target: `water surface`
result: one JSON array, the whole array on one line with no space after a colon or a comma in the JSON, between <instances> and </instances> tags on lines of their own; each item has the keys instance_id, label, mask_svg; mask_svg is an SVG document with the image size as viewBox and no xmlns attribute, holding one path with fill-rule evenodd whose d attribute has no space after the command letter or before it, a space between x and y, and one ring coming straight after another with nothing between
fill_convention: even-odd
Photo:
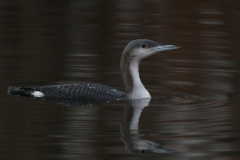
<instances>
[{"instance_id":1,"label":"water surface","mask_svg":"<svg viewBox=\"0 0 240 160\"><path fill-rule=\"evenodd\" d=\"M240 27L239 14L240 3L236 1L202 1L196 2L188 0L175 2L169 0L161 1L122 2L114 1L58 1L46 2L37 0L30 2L0 2L1 13L0 36L1 47L0 60L0 93L1 97L0 118L0 159L105 159L200 159L238 159L240 155L239 124L240 118L239 100L240 96L239 89L239 57ZM61 101L55 102L38 99L8 95L7 86L27 86L48 85L81 82L97 83L107 85L123 91L124 87L120 73L119 63L122 51L129 41L141 38L151 39L161 43L179 45L181 49L163 52L143 60L140 67L140 73L142 81L153 97L149 102L141 101L115 101L98 104L75 105L78 101Z\"/></svg>"}]
</instances>

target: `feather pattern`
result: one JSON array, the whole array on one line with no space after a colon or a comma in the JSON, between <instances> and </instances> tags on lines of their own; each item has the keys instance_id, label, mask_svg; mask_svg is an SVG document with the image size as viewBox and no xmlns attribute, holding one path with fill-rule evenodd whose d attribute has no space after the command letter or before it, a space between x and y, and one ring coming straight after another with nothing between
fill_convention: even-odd
<instances>
[{"instance_id":1,"label":"feather pattern","mask_svg":"<svg viewBox=\"0 0 240 160\"><path fill-rule=\"evenodd\" d=\"M53 85L48 86L36 87L9 87L7 91L11 94L18 94L24 96L29 96L36 91L39 91L43 93L44 97L48 97L65 98L63 99L70 98L74 98L95 99L100 99L104 100L104 99L108 100L121 99L125 99L127 94L111 87L106 86L102 85L85 83L76 83L74 84Z\"/></svg>"}]
</instances>

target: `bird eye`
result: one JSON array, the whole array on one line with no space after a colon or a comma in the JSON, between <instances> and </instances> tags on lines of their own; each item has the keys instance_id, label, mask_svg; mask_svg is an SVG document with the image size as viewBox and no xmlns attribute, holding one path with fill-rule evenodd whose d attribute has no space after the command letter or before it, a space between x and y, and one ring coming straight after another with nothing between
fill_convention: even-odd
<instances>
[{"instance_id":1,"label":"bird eye","mask_svg":"<svg viewBox=\"0 0 240 160\"><path fill-rule=\"evenodd\" d=\"M145 48L147 46L144 44L142 44L142 48Z\"/></svg>"}]
</instances>

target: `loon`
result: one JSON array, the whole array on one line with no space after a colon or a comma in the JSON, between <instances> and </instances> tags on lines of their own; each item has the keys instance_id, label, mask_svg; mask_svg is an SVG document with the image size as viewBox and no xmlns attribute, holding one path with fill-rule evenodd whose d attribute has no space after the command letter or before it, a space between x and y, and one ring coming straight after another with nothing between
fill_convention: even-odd
<instances>
[{"instance_id":1,"label":"loon","mask_svg":"<svg viewBox=\"0 0 240 160\"><path fill-rule=\"evenodd\" d=\"M44 97L69 98L91 99L104 100L130 99L135 99L152 98L142 83L139 76L139 64L141 60L147 57L162 51L171 50L181 48L174 45L163 45L151 40L145 39L138 39L130 42L125 48L122 54L120 64L121 72L123 80L125 87L126 93L118 90L111 87L106 86L97 84L81 83L70 84L56 85L43 86L23 87L14 87L8 86L8 94L15 94L23 96Z\"/></svg>"}]
</instances>

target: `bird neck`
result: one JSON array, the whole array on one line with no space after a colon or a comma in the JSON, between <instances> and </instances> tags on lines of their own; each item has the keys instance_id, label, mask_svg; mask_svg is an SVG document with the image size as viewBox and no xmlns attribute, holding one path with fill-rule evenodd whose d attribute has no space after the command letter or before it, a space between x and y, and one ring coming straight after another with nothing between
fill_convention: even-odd
<instances>
[{"instance_id":1,"label":"bird neck","mask_svg":"<svg viewBox=\"0 0 240 160\"><path fill-rule=\"evenodd\" d=\"M130 99L136 99L149 98L151 97L149 93L144 86L141 81L139 74L139 66L140 60L136 59L131 59L130 55L124 54L122 56L120 65L121 69L122 76L125 86L125 88L127 92L127 97Z\"/></svg>"}]
</instances>

